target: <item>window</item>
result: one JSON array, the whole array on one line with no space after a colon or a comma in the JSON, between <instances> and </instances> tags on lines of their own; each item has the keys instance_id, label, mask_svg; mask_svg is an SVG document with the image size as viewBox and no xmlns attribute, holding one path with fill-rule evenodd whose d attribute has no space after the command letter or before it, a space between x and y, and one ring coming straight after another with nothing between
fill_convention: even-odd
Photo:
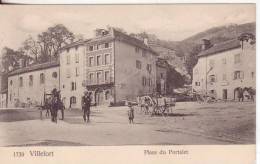
<instances>
[{"instance_id":1,"label":"window","mask_svg":"<svg viewBox=\"0 0 260 164\"><path fill-rule=\"evenodd\" d=\"M209 78L209 82L216 82L216 76L214 75L210 75Z\"/></svg>"},{"instance_id":2,"label":"window","mask_svg":"<svg viewBox=\"0 0 260 164\"><path fill-rule=\"evenodd\" d=\"M108 64L110 64L110 59L111 61L110 56L110 54L105 54L105 62L106 66Z\"/></svg>"},{"instance_id":3,"label":"window","mask_svg":"<svg viewBox=\"0 0 260 164\"><path fill-rule=\"evenodd\" d=\"M70 55L67 55L67 64L70 64Z\"/></svg>"},{"instance_id":4,"label":"window","mask_svg":"<svg viewBox=\"0 0 260 164\"><path fill-rule=\"evenodd\" d=\"M40 76L40 84L44 84L45 82L45 77L44 73L41 73Z\"/></svg>"},{"instance_id":5,"label":"window","mask_svg":"<svg viewBox=\"0 0 260 164\"><path fill-rule=\"evenodd\" d=\"M98 84L102 81L101 76L102 75L101 72L97 72L97 84Z\"/></svg>"},{"instance_id":6,"label":"window","mask_svg":"<svg viewBox=\"0 0 260 164\"><path fill-rule=\"evenodd\" d=\"M105 48L109 48L109 43L105 43Z\"/></svg>"},{"instance_id":7,"label":"window","mask_svg":"<svg viewBox=\"0 0 260 164\"><path fill-rule=\"evenodd\" d=\"M109 98L109 91L106 91L105 94L105 100L108 100Z\"/></svg>"},{"instance_id":8,"label":"window","mask_svg":"<svg viewBox=\"0 0 260 164\"><path fill-rule=\"evenodd\" d=\"M161 78L164 78L164 74L162 73L160 74Z\"/></svg>"},{"instance_id":9,"label":"window","mask_svg":"<svg viewBox=\"0 0 260 164\"><path fill-rule=\"evenodd\" d=\"M94 49L94 47L93 46L89 46L89 51L93 51Z\"/></svg>"},{"instance_id":10,"label":"window","mask_svg":"<svg viewBox=\"0 0 260 164\"><path fill-rule=\"evenodd\" d=\"M71 73L69 68L68 70L67 68L66 72L67 78L69 78Z\"/></svg>"},{"instance_id":11,"label":"window","mask_svg":"<svg viewBox=\"0 0 260 164\"><path fill-rule=\"evenodd\" d=\"M94 45L94 50L98 50L98 45Z\"/></svg>"},{"instance_id":12,"label":"window","mask_svg":"<svg viewBox=\"0 0 260 164\"><path fill-rule=\"evenodd\" d=\"M89 79L90 83L93 83L94 81L94 74L92 73L89 74Z\"/></svg>"},{"instance_id":13,"label":"window","mask_svg":"<svg viewBox=\"0 0 260 164\"><path fill-rule=\"evenodd\" d=\"M143 86L146 86L146 78L144 77L142 77L142 82Z\"/></svg>"},{"instance_id":14,"label":"window","mask_svg":"<svg viewBox=\"0 0 260 164\"><path fill-rule=\"evenodd\" d=\"M151 86L152 86L152 79L149 78L148 81L148 85Z\"/></svg>"},{"instance_id":15,"label":"window","mask_svg":"<svg viewBox=\"0 0 260 164\"><path fill-rule=\"evenodd\" d=\"M142 50L142 56L145 57L146 57L146 50Z\"/></svg>"},{"instance_id":16,"label":"window","mask_svg":"<svg viewBox=\"0 0 260 164\"><path fill-rule=\"evenodd\" d=\"M254 74L256 73L252 72L251 71L251 76L253 79L255 75Z\"/></svg>"},{"instance_id":17,"label":"window","mask_svg":"<svg viewBox=\"0 0 260 164\"><path fill-rule=\"evenodd\" d=\"M69 54L70 48L65 49L67 50L67 54L68 52Z\"/></svg>"},{"instance_id":18,"label":"window","mask_svg":"<svg viewBox=\"0 0 260 164\"><path fill-rule=\"evenodd\" d=\"M234 80L239 79L243 79L244 77L244 73L241 71L235 71L234 74Z\"/></svg>"},{"instance_id":19,"label":"window","mask_svg":"<svg viewBox=\"0 0 260 164\"><path fill-rule=\"evenodd\" d=\"M137 47L135 47L135 52L138 53L139 53L139 48Z\"/></svg>"},{"instance_id":20,"label":"window","mask_svg":"<svg viewBox=\"0 0 260 164\"><path fill-rule=\"evenodd\" d=\"M234 57L234 62L235 64L240 63L240 54L236 54Z\"/></svg>"},{"instance_id":21,"label":"window","mask_svg":"<svg viewBox=\"0 0 260 164\"><path fill-rule=\"evenodd\" d=\"M222 80L225 81L227 80L227 78L226 74L223 74L222 76Z\"/></svg>"},{"instance_id":22,"label":"window","mask_svg":"<svg viewBox=\"0 0 260 164\"><path fill-rule=\"evenodd\" d=\"M223 58L222 60L222 64L226 64L226 58Z\"/></svg>"},{"instance_id":23,"label":"window","mask_svg":"<svg viewBox=\"0 0 260 164\"><path fill-rule=\"evenodd\" d=\"M19 86L22 87L23 87L23 77L20 77L19 80Z\"/></svg>"},{"instance_id":24,"label":"window","mask_svg":"<svg viewBox=\"0 0 260 164\"><path fill-rule=\"evenodd\" d=\"M90 67L94 66L94 57L89 57L89 65Z\"/></svg>"},{"instance_id":25,"label":"window","mask_svg":"<svg viewBox=\"0 0 260 164\"><path fill-rule=\"evenodd\" d=\"M150 74L152 70L152 65L151 64L147 64L147 70Z\"/></svg>"},{"instance_id":26,"label":"window","mask_svg":"<svg viewBox=\"0 0 260 164\"><path fill-rule=\"evenodd\" d=\"M76 82L71 82L71 89L72 91L76 90Z\"/></svg>"},{"instance_id":27,"label":"window","mask_svg":"<svg viewBox=\"0 0 260 164\"><path fill-rule=\"evenodd\" d=\"M105 82L109 82L109 71L105 71Z\"/></svg>"},{"instance_id":28,"label":"window","mask_svg":"<svg viewBox=\"0 0 260 164\"><path fill-rule=\"evenodd\" d=\"M200 82L195 82L195 86L200 86Z\"/></svg>"},{"instance_id":29,"label":"window","mask_svg":"<svg viewBox=\"0 0 260 164\"><path fill-rule=\"evenodd\" d=\"M30 75L29 78L29 86L33 86L33 75Z\"/></svg>"},{"instance_id":30,"label":"window","mask_svg":"<svg viewBox=\"0 0 260 164\"><path fill-rule=\"evenodd\" d=\"M99 54L97 57L97 66L101 65L102 64L101 57Z\"/></svg>"},{"instance_id":31,"label":"window","mask_svg":"<svg viewBox=\"0 0 260 164\"><path fill-rule=\"evenodd\" d=\"M75 69L76 76L79 76L79 70L77 66Z\"/></svg>"},{"instance_id":32,"label":"window","mask_svg":"<svg viewBox=\"0 0 260 164\"><path fill-rule=\"evenodd\" d=\"M136 68L141 69L141 61L137 60L136 61Z\"/></svg>"},{"instance_id":33,"label":"window","mask_svg":"<svg viewBox=\"0 0 260 164\"><path fill-rule=\"evenodd\" d=\"M52 75L53 78L57 78L58 74L57 76L57 72L53 72Z\"/></svg>"},{"instance_id":34,"label":"window","mask_svg":"<svg viewBox=\"0 0 260 164\"><path fill-rule=\"evenodd\" d=\"M79 63L79 54L77 52L75 55L75 62L78 63Z\"/></svg>"},{"instance_id":35,"label":"window","mask_svg":"<svg viewBox=\"0 0 260 164\"><path fill-rule=\"evenodd\" d=\"M75 46L75 50L77 51L78 50L78 46Z\"/></svg>"},{"instance_id":36,"label":"window","mask_svg":"<svg viewBox=\"0 0 260 164\"><path fill-rule=\"evenodd\" d=\"M76 97L74 96L73 95L70 99L70 103L72 104L76 104Z\"/></svg>"},{"instance_id":37,"label":"window","mask_svg":"<svg viewBox=\"0 0 260 164\"><path fill-rule=\"evenodd\" d=\"M10 80L10 86L12 86L13 82L14 81Z\"/></svg>"}]
</instances>

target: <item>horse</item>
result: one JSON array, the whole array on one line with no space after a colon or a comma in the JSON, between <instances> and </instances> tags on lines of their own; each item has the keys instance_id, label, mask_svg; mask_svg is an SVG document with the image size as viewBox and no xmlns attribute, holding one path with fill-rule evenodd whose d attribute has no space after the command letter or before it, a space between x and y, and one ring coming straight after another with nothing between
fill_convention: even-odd
<instances>
[{"instance_id":1,"label":"horse","mask_svg":"<svg viewBox=\"0 0 260 164\"><path fill-rule=\"evenodd\" d=\"M65 107L63 103L60 98L60 93L58 92L57 94L53 94L51 98L51 108L50 108L52 119L51 118L52 122L56 122L57 123L58 110L61 110L62 117L61 120L65 119L64 118L64 111Z\"/></svg>"}]
</instances>

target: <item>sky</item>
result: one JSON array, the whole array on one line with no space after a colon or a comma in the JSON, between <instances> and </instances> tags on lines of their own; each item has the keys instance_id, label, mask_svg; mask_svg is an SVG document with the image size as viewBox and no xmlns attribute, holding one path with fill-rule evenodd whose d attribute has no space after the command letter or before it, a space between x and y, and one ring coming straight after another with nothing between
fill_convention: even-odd
<instances>
[{"instance_id":1,"label":"sky","mask_svg":"<svg viewBox=\"0 0 260 164\"><path fill-rule=\"evenodd\" d=\"M255 4L176 4L174 5L87 5L52 5L20 5L16 6L10 5L0 6L0 50L6 46L15 49L21 46L23 41L30 36L36 38L38 34L48 29L47 28L56 24L63 24L71 31L75 34L82 34L86 38L90 38L94 36L94 30L97 28L104 28L108 25L123 28L128 33L137 33L145 31L149 33L154 34L161 39L176 41L180 41L197 33L213 27L234 24L241 24L250 22L254 22L256 18L255 13Z\"/></svg>"}]
</instances>

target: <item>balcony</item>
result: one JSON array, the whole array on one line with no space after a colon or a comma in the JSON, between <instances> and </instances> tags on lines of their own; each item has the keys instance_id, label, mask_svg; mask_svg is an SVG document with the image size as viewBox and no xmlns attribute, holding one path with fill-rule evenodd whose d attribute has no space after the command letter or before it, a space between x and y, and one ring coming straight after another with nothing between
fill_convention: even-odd
<instances>
[{"instance_id":1,"label":"balcony","mask_svg":"<svg viewBox=\"0 0 260 164\"><path fill-rule=\"evenodd\" d=\"M114 79L115 78L111 77L106 80L105 79L99 80L95 79L91 80L87 79L89 80L86 80L85 86L87 87L91 87L104 86L110 86L114 84Z\"/></svg>"}]
</instances>

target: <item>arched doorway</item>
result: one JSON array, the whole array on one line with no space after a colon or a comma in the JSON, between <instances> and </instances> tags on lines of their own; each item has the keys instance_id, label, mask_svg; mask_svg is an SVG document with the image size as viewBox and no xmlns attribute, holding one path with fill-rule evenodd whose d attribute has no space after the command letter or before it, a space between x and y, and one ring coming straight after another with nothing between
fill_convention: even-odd
<instances>
[{"instance_id":1,"label":"arched doorway","mask_svg":"<svg viewBox=\"0 0 260 164\"><path fill-rule=\"evenodd\" d=\"M240 87L238 87L234 89L234 100L238 100L239 98Z\"/></svg>"},{"instance_id":2,"label":"arched doorway","mask_svg":"<svg viewBox=\"0 0 260 164\"><path fill-rule=\"evenodd\" d=\"M103 104L104 100L103 90L98 88L98 89L95 90L95 103L96 105L100 105Z\"/></svg>"}]
</instances>

